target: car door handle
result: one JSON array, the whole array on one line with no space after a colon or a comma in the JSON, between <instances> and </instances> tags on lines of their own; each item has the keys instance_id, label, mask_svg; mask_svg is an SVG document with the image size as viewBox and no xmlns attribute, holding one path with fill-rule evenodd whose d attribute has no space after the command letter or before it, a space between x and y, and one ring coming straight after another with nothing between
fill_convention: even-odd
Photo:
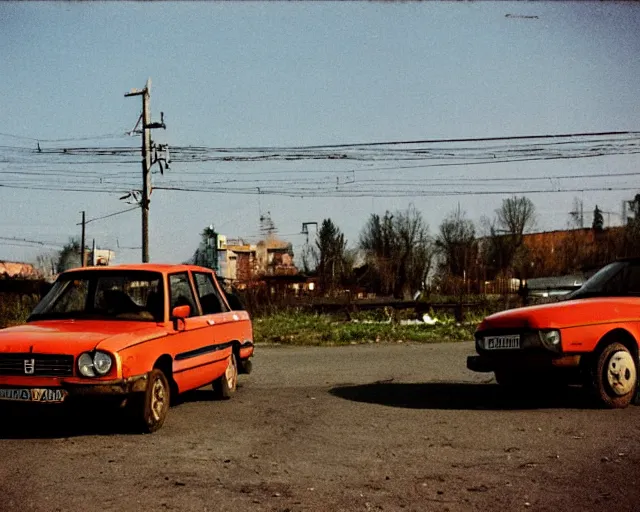
<instances>
[{"instance_id":1,"label":"car door handle","mask_svg":"<svg viewBox=\"0 0 640 512\"><path fill-rule=\"evenodd\" d=\"M207 322L209 325L213 325L215 324L215 320L211 319L208 319Z\"/></svg>"}]
</instances>

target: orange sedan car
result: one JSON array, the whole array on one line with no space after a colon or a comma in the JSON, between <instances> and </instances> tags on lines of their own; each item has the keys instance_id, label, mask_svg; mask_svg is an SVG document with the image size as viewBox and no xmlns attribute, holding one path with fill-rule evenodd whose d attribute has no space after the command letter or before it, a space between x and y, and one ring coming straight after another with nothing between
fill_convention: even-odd
<instances>
[{"instance_id":1,"label":"orange sedan car","mask_svg":"<svg viewBox=\"0 0 640 512\"><path fill-rule=\"evenodd\" d=\"M608 408L624 408L633 401L638 391L638 373L640 330L640 258L616 261L602 268L580 288L557 303L513 309L489 316L482 321L475 333L477 355L467 358L467 368L480 372L494 372L499 385L513 387L539 387L562 383L579 383L588 387L599 404Z\"/></svg>"},{"instance_id":2,"label":"orange sedan car","mask_svg":"<svg viewBox=\"0 0 640 512\"><path fill-rule=\"evenodd\" d=\"M165 420L172 396L210 384L219 398L228 398L235 392L238 373L249 373L254 349L251 319L245 310L233 310L227 297L210 269L188 265L140 264L76 269L61 274L48 293L34 309L26 324L0 330L0 401L61 403L83 398L112 398L125 408L140 429L147 432L157 431Z\"/></svg>"}]
</instances>

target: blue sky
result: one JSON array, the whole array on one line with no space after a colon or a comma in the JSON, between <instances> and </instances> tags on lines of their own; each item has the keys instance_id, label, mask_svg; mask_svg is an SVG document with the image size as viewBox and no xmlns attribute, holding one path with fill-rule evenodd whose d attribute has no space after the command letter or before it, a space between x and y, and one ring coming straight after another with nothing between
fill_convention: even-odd
<instances>
[{"instance_id":1,"label":"blue sky","mask_svg":"<svg viewBox=\"0 0 640 512\"><path fill-rule=\"evenodd\" d=\"M140 110L140 98L124 98L124 93L152 78L151 106L154 119L164 110L167 131L154 131L154 139L175 146L200 145L211 147L289 146L401 140L634 130L640 127L640 60L640 6L628 3L492 2L456 3L355 3L61 2L1 2L0 7L0 134L0 170L69 169L78 179L111 170L104 163L70 165L14 156L5 146L36 147L32 139L77 139L92 135L121 134L133 127ZM151 198L151 261L183 261L195 251L201 229L212 223L229 237L257 238L260 214L269 211L281 235L301 248L301 223L331 217L353 245L369 215L416 205L435 234L440 221L459 204L473 221L492 215L505 196L325 198L215 194L156 190ZM117 194L0 188L0 236L63 243L79 232L80 209L91 219L127 208ZM419 169L405 174L394 169L383 175L388 179L454 176L460 178L565 175L637 171L638 154L584 159L500 164L494 166ZM610 212L610 223L618 223L622 200L636 194L634 190L530 195L538 211L537 226L539 230L564 229L575 197L580 197L589 213L596 204ZM175 163L165 176L153 176L155 186L199 173L214 181L217 172L236 174L288 170L288 176L304 176L309 170L326 170L329 177L338 164L325 161ZM88 224L87 237L108 248L140 246L140 213L133 212ZM42 146L138 146L140 138L123 137L56 143L41 142ZM0 259L32 261L45 247L2 244ZM610 178L588 184L636 187L638 177ZM132 183L140 180L140 165L135 163L114 167L113 172L130 175ZM117 255L118 262L139 262L140 251L122 248ZM38 184L56 183L57 175L42 172ZM562 181L567 189L586 180ZM533 19L504 16L508 14L538 16Z\"/></svg>"}]
</instances>

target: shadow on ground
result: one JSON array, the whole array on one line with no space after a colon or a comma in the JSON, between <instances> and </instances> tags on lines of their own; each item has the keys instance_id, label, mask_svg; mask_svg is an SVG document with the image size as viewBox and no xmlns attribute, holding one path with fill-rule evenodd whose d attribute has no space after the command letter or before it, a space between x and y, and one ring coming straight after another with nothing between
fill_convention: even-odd
<instances>
[{"instance_id":1,"label":"shadow on ground","mask_svg":"<svg viewBox=\"0 0 640 512\"><path fill-rule=\"evenodd\" d=\"M560 387L552 390L521 392L508 391L495 384L463 383L406 383L377 382L369 384L334 387L329 392L334 396L353 401L405 408L461 410L518 410L559 408L568 409L572 408L589 409L594 406L585 391L578 387Z\"/></svg>"},{"instance_id":2,"label":"shadow on ground","mask_svg":"<svg viewBox=\"0 0 640 512\"><path fill-rule=\"evenodd\" d=\"M0 403L0 439L14 439L63 438L96 435L133 435L140 434L140 430L136 428L127 412L116 405L107 401L102 403L98 400L72 405L64 404L26 404ZM175 414L176 408L179 412L180 404L203 402L218 401L211 388L202 388L179 395L173 402L168 415Z\"/></svg>"},{"instance_id":3,"label":"shadow on ground","mask_svg":"<svg viewBox=\"0 0 640 512\"><path fill-rule=\"evenodd\" d=\"M10 405L0 407L0 439L34 439L63 438L92 435L103 435L130 434L134 432L121 411L113 407L107 407L101 410L97 408L71 408L61 405L48 405L38 404L29 406L20 404L16 405Z\"/></svg>"}]
</instances>

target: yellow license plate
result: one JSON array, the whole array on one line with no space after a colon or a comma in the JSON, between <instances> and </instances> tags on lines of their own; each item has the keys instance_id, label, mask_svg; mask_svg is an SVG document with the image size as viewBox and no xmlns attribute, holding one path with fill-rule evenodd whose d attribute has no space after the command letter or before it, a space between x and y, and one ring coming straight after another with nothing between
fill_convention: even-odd
<instances>
[{"instance_id":1,"label":"yellow license plate","mask_svg":"<svg viewBox=\"0 0 640 512\"><path fill-rule=\"evenodd\" d=\"M57 388L0 388L0 400L28 402L41 402L56 403L63 402L67 395L67 391Z\"/></svg>"}]
</instances>

